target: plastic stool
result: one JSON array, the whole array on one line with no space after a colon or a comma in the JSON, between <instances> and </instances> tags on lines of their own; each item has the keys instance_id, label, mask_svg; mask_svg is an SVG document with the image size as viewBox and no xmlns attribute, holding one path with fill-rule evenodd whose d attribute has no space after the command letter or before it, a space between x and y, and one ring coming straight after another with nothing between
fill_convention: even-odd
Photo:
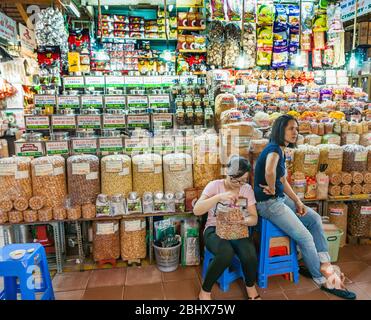
<instances>
[{"instance_id":1,"label":"plastic stool","mask_svg":"<svg viewBox=\"0 0 371 320\"><path fill-rule=\"evenodd\" d=\"M17 300L17 293L20 293L22 300L35 300L35 293L43 293L41 300L55 300L50 274L48 268L48 264L44 247L38 243L33 243L31 244L12 244L0 248L0 276L4 277L4 290L0 292L0 300ZM11 258L9 255L12 251L22 249L27 251L25 255L20 259L16 260ZM41 279L40 283L35 284L35 278L32 273L37 270L39 266L41 274ZM28 253L27 250L33 249L33 252ZM19 284L17 284L17 277L19 280Z\"/></svg>"},{"instance_id":2,"label":"plastic stool","mask_svg":"<svg viewBox=\"0 0 371 320\"><path fill-rule=\"evenodd\" d=\"M288 236L284 232L268 220L259 216L260 246L258 282L259 287L267 289L269 276L279 275L289 273L293 273L293 280L296 284L299 279L299 268L297 259L296 244L294 240L290 238L290 246L289 250L290 254L284 255L282 256L270 257L270 250L269 246L271 238L276 237Z\"/></svg>"},{"instance_id":3,"label":"plastic stool","mask_svg":"<svg viewBox=\"0 0 371 320\"><path fill-rule=\"evenodd\" d=\"M244 279L242 268L240 261L236 255L235 255L232 261L232 263L230 267L226 269L217 281L220 287L220 288L223 292L227 292L231 283L240 278ZM208 267L209 264L214 257L214 254L212 253L205 247L204 256L203 269L202 274L202 278L205 279L206 274Z\"/></svg>"},{"instance_id":4,"label":"plastic stool","mask_svg":"<svg viewBox=\"0 0 371 320\"><path fill-rule=\"evenodd\" d=\"M269 257L279 256L283 256L288 254L288 248L285 246L279 246L277 247L270 247L269 252ZM281 276L283 276L285 280L290 280L290 273L286 273Z\"/></svg>"}]
</instances>

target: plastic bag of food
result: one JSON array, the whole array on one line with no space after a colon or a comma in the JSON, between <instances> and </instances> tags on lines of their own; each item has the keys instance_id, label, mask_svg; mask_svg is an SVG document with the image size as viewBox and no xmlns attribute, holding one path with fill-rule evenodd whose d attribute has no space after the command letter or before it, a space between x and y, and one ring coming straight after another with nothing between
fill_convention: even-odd
<instances>
[{"instance_id":1,"label":"plastic bag of food","mask_svg":"<svg viewBox=\"0 0 371 320\"><path fill-rule=\"evenodd\" d=\"M225 0L211 0L211 4L212 14L213 19L218 20L225 20L225 16L224 9Z\"/></svg>"},{"instance_id":2,"label":"plastic bag of food","mask_svg":"<svg viewBox=\"0 0 371 320\"><path fill-rule=\"evenodd\" d=\"M360 144L365 147L371 146L371 133L364 133L363 135L362 133L360 140Z\"/></svg>"},{"instance_id":3,"label":"plastic bag of food","mask_svg":"<svg viewBox=\"0 0 371 320\"><path fill-rule=\"evenodd\" d=\"M369 201L362 201L358 202L353 202L351 206L349 206L348 223L348 229L349 233L353 236L368 237L369 233L370 226L371 220L371 207Z\"/></svg>"},{"instance_id":4,"label":"plastic bag of food","mask_svg":"<svg viewBox=\"0 0 371 320\"><path fill-rule=\"evenodd\" d=\"M294 164L293 168L294 172L301 172L305 174L305 176L313 177L317 174L318 170L319 160L319 152L318 148L308 145L301 145L295 150L294 159Z\"/></svg>"},{"instance_id":5,"label":"plastic bag of food","mask_svg":"<svg viewBox=\"0 0 371 320\"><path fill-rule=\"evenodd\" d=\"M93 257L95 261L105 260L112 259L118 259L120 256L120 243L119 222L115 220L110 221L99 222L93 221Z\"/></svg>"},{"instance_id":6,"label":"plastic bag of food","mask_svg":"<svg viewBox=\"0 0 371 320\"><path fill-rule=\"evenodd\" d=\"M324 172L320 172L316 175L317 187L316 200L326 200L328 197L329 177L328 174L327 176Z\"/></svg>"},{"instance_id":7,"label":"plastic bag of food","mask_svg":"<svg viewBox=\"0 0 371 320\"><path fill-rule=\"evenodd\" d=\"M274 15L275 11L273 3L258 3L257 10L257 21L258 25L273 25L274 19Z\"/></svg>"},{"instance_id":8,"label":"plastic bag of food","mask_svg":"<svg viewBox=\"0 0 371 320\"><path fill-rule=\"evenodd\" d=\"M366 148L362 146L354 144L350 145L346 145L342 147L343 149L343 171L348 172L357 171L362 172L367 170L367 161L368 153Z\"/></svg>"},{"instance_id":9,"label":"plastic bag of food","mask_svg":"<svg viewBox=\"0 0 371 320\"><path fill-rule=\"evenodd\" d=\"M320 144L322 145L318 145L318 147L320 151L319 163L320 167L322 166L326 166L326 169L323 171L328 175L330 175L334 173L339 173L342 171L343 155L343 150L340 146L333 144Z\"/></svg>"},{"instance_id":10,"label":"plastic bag of food","mask_svg":"<svg viewBox=\"0 0 371 320\"><path fill-rule=\"evenodd\" d=\"M286 46L277 47L275 46L273 50L272 61L272 67L275 68L285 68L288 64L289 58L288 47Z\"/></svg>"},{"instance_id":11,"label":"plastic bag of food","mask_svg":"<svg viewBox=\"0 0 371 320\"><path fill-rule=\"evenodd\" d=\"M199 231L199 222L195 219L186 219L181 226L182 252L181 261L182 261L182 266L200 265L200 254Z\"/></svg>"},{"instance_id":12,"label":"plastic bag of food","mask_svg":"<svg viewBox=\"0 0 371 320\"><path fill-rule=\"evenodd\" d=\"M316 146L320 144L321 144L321 140L322 140L321 136L320 136L316 134L310 134L304 137L304 143L305 143L309 145Z\"/></svg>"},{"instance_id":13,"label":"plastic bag of food","mask_svg":"<svg viewBox=\"0 0 371 320\"><path fill-rule=\"evenodd\" d=\"M312 33L312 29L314 12L314 3L310 2L302 2L301 5L301 30L302 34L310 34Z\"/></svg>"},{"instance_id":14,"label":"plastic bag of food","mask_svg":"<svg viewBox=\"0 0 371 320\"><path fill-rule=\"evenodd\" d=\"M224 111L235 108L238 106L236 97L232 94L227 93L219 94L215 99L215 124L216 128L220 128L221 122L221 115Z\"/></svg>"},{"instance_id":15,"label":"plastic bag of food","mask_svg":"<svg viewBox=\"0 0 371 320\"><path fill-rule=\"evenodd\" d=\"M341 137L339 135L335 134L325 134L322 138L322 144L334 144L340 146L341 144Z\"/></svg>"},{"instance_id":16,"label":"plastic bag of food","mask_svg":"<svg viewBox=\"0 0 371 320\"><path fill-rule=\"evenodd\" d=\"M228 240L232 240L244 238L248 237L248 226L237 223L244 221L244 217L243 213L240 209L240 207L235 207L224 205L219 203L216 207L215 213L216 217L216 233L220 238Z\"/></svg>"},{"instance_id":17,"label":"plastic bag of food","mask_svg":"<svg viewBox=\"0 0 371 320\"><path fill-rule=\"evenodd\" d=\"M292 174L291 179L291 184L292 188L295 193L300 199L304 199L306 190L306 184L307 182L303 173L299 172L296 172Z\"/></svg>"},{"instance_id":18,"label":"plastic bag of food","mask_svg":"<svg viewBox=\"0 0 371 320\"><path fill-rule=\"evenodd\" d=\"M227 0L227 16L229 21L241 21L242 15L242 1L245 1L243 0Z\"/></svg>"},{"instance_id":19,"label":"plastic bag of food","mask_svg":"<svg viewBox=\"0 0 371 320\"><path fill-rule=\"evenodd\" d=\"M121 221L121 256L122 260L144 259L146 256L146 219L140 219L126 220L126 219Z\"/></svg>"},{"instance_id":20,"label":"plastic bag of food","mask_svg":"<svg viewBox=\"0 0 371 320\"><path fill-rule=\"evenodd\" d=\"M288 29L288 17L286 9L286 6L280 4L276 4L275 7L275 13L274 28L274 32L278 32L285 31Z\"/></svg>"},{"instance_id":21,"label":"plastic bag of food","mask_svg":"<svg viewBox=\"0 0 371 320\"><path fill-rule=\"evenodd\" d=\"M164 183L165 194L166 193L170 192L175 194L177 192L184 192L185 189L193 187L193 181L192 158L190 155L183 153L177 153L173 154L168 154L163 157Z\"/></svg>"},{"instance_id":22,"label":"plastic bag of food","mask_svg":"<svg viewBox=\"0 0 371 320\"><path fill-rule=\"evenodd\" d=\"M255 22L256 15L255 0L242 0L245 1L245 6L244 21L247 22Z\"/></svg>"}]
</instances>

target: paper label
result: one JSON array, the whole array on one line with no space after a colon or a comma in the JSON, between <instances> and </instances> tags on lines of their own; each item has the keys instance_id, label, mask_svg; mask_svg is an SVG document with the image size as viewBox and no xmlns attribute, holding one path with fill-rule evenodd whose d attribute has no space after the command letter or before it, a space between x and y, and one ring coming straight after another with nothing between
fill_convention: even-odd
<instances>
[{"instance_id":1,"label":"paper label","mask_svg":"<svg viewBox=\"0 0 371 320\"><path fill-rule=\"evenodd\" d=\"M367 157L368 153L367 151L365 152L355 152L355 154L354 161L361 162L367 161Z\"/></svg>"},{"instance_id":2,"label":"paper label","mask_svg":"<svg viewBox=\"0 0 371 320\"><path fill-rule=\"evenodd\" d=\"M53 175L53 165L51 164L41 164L39 165L35 165L34 168L36 177L37 176L42 176Z\"/></svg>"},{"instance_id":3,"label":"paper label","mask_svg":"<svg viewBox=\"0 0 371 320\"><path fill-rule=\"evenodd\" d=\"M315 154L306 154L305 156L304 163L307 164L317 164L319 157L319 155Z\"/></svg>"},{"instance_id":4,"label":"paper label","mask_svg":"<svg viewBox=\"0 0 371 320\"><path fill-rule=\"evenodd\" d=\"M156 166L155 169L155 174L159 174L162 173L162 166Z\"/></svg>"},{"instance_id":5,"label":"paper label","mask_svg":"<svg viewBox=\"0 0 371 320\"><path fill-rule=\"evenodd\" d=\"M338 150L334 149L330 149L328 153L328 158L331 159L338 159L342 158L342 155L343 153L341 149Z\"/></svg>"},{"instance_id":6,"label":"paper label","mask_svg":"<svg viewBox=\"0 0 371 320\"><path fill-rule=\"evenodd\" d=\"M92 172L86 175L86 180L94 180L98 179L98 172Z\"/></svg>"},{"instance_id":7,"label":"paper label","mask_svg":"<svg viewBox=\"0 0 371 320\"><path fill-rule=\"evenodd\" d=\"M126 124L126 120L125 115L114 115L106 114L104 115L103 116L103 128L109 128L113 129L118 128L125 128Z\"/></svg>"},{"instance_id":8,"label":"paper label","mask_svg":"<svg viewBox=\"0 0 371 320\"><path fill-rule=\"evenodd\" d=\"M0 164L0 176L14 176L17 170L17 164Z\"/></svg>"},{"instance_id":9,"label":"paper label","mask_svg":"<svg viewBox=\"0 0 371 320\"><path fill-rule=\"evenodd\" d=\"M124 176L129 175L130 171L128 167L127 167L123 168L123 169L119 174L120 176Z\"/></svg>"},{"instance_id":10,"label":"paper label","mask_svg":"<svg viewBox=\"0 0 371 320\"><path fill-rule=\"evenodd\" d=\"M17 156L28 156L33 157L42 156L43 154L43 146L42 142L36 142L32 143L28 142L16 142L15 145L15 152Z\"/></svg>"},{"instance_id":11,"label":"paper label","mask_svg":"<svg viewBox=\"0 0 371 320\"><path fill-rule=\"evenodd\" d=\"M99 141L99 148L101 152L122 152L123 150L123 143L122 138L100 138Z\"/></svg>"},{"instance_id":12,"label":"paper label","mask_svg":"<svg viewBox=\"0 0 371 320\"><path fill-rule=\"evenodd\" d=\"M90 173L90 164L88 163L72 163L72 174L75 175L85 175Z\"/></svg>"},{"instance_id":13,"label":"paper label","mask_svg":"<svg viewBox=\"0 0 371 320\"><path fill-rule=\"evenodd\" d=\"M333 144L340 145L340 136L332 136L328 138L328 144Z\"/></svg>"},{"instance_id":14,"label":"paper label","mask_svg":"<svg viewBox=\"0 0 371 320\"><path fill-rule=\"evenodd\" d=\"M117 173L122 171L123 164L122 161L118 160L111 160L106 162L106 172L113 173Z\"/></svg>"},{"instance_id":15,"label":"paper label","mask_svg":"<svg viewBox=\"0 0 371 320\"><path fill-rule=\"evenodd\" d=\"M178 81L179 77L175 76L162 76L161 83L164 85L174 85L177 79Z\"/></svg>"},{"instance_id":16,"label":"paper label","mask_svg":"<svg viewBox=\"0 0 371 320\"><path fill-rule=\"evenodd\" d=\"M360 212L362 214L367 215L371 214L371 206L362 206Z\"/></svg>"},{"instance_id":17,"label":"paper label","mask_svg":"<svg viewBox=\"0 0 371 320\"><path fill-rule=\"evenodd\" d=\"M125 85L130 87L131 86L143 85L143 77L127 76L124 78L125 84Z\"/></svg>"},{"instance_id":18,"label":"paper label","mask_svg":"<svg viewBox=\"0 0 371 320\"><path fill-rule=\"evenodd\" d=\"M341 216L339 215L344 215L344 210L339 208L331 208L330 210L330 214L332 215Z\"/></svg>"},{"instance_id":19,"label":"paper label","mask_svg":"<svg viewBox=\"0 0 371 320\"><path fill-rule=\"evenodd\" d=\"M15 179L17 180L24 179L28 179L29 177L29 172L27 171L16 171L15 175Z\"/></svg>"},{"instance_id":20,"label":"paper label","mask_svg":"<svg viewBox=\"0 0 371 320\"><path fill-rule=\"evenodd\" d=\"M148 100L150 108L169 108L170 106L170 99L168 95L150 95L149 97L148 95Z\"/></svg>"},{"instance_id":21,"label":"paper label","mask_svg":"<svg viewBox=\"0 0 371 320\"><path fill-rule=\"evenodd\" d=\"M143 83L145 87L158 86L160 85L158 84L162 84L162 80L161 76L154 76L150 77L143 77Z\"/></svg>"},{"instance_id":22,"label":"paper label","mask_svg":"<svg viewBox=\"0 0 371 320\"><path fill-rule=\"evenodd\" d=\"M169 163L169 169L171 172L182 171L186 170L186 163L185 159L176 159Z\"/></svg>"},{"instance_id":23,"label":"paper label","mask_svg":"<svg viewBox=\"0 0 371 320\"><path fill-rule=\"evenodd\" d=\"M99 235L105 235L114 234L115 230L114 228L114 224L112 223L97 223L97 229L96 234Z\"/></svg>"},{"instance_id":24,"label":"paper label","mask_svg":"<svg viewBox=\"0 0 371 320\"><path fill-rule=\"evenodd\" d=\"M62 167L56 167L55 169L54 167L53 175L55 176L64 174L64 168Z\"/></svg>"},{"instance_id":25,"label":"paper label","mask_svg":"<svg viewBox=\"0 0 371 320\"><path fill-rule=\"evenodd\" d=\"M27 116L26 115L25 120L26 129L30 130L45 129L49 129L49 117L47 116L30 116L32 117Z\"/></svg>"},{"instance_id":26,"label":"paper label","mask_svg":"<svg viewBox=\"0 0 371 320\"><path fill-rule=\"evenodd\" d=\"M127 97L127 105L129 109L136 109L134 108L140 109L144 109L148 108L148 97L143 95L141 96L136 96L130 95L128 96Z\"/></svg>"},{"instance_id":27,"label":"paper label","mask_svg":"<svg viewBox=\"0 0 371 320\"><path fill-rule=\"evenodd\" d=\"M153 138L153 149L155 152L166 151L170 151L168 152L174 151L174 141L173 137L169 136L167 137L157 137Z\"/></svg>"},{"instance_id":28,"label":"paper label","mask_svg":"<svg viewBox=\"0 0 371 320\"><path fill-rule=\"evenodd\" d=\"M75 116L52 116L52 125L53 129L75 129L76 127L76 121Z\"/></svg>"},{"instance_id":29,"label":"paper label","mask_svg":"<svg viewBox=\"0 0 371 320\"><path fill-rule=\"evenodd\" d=\"M142 162L138 163L138 172L147 173L154 172L155 170L155 166L154 161L145 161L147 162Z\"/></svg>"},{"instance_id":30,"label":"paper label","mask_svg":"<svg viewBox=\"0 0 371 320\"><path fill-rule=\"evenodd\" d=\"M78 96L59 96L57 97L58 107L60 109L69 108L73 109L80 108L80 100Z\"/></svg>"},{"instance_id":31,"label":"paper label","mask_svg":"<svg viewBox=\"0 0 371 320\"><path fill-rule=\"evenodd\" d=\"M103 96L99 95L85 95L81 96L81 107L84 108L95 108L95 109L99 108L103 108Z\"/></svg>"},{"instance_id":32,"label":"paper label","mask_svg":"<svg viewBox=\"0 0 371 320\"><path fill-rule=\"evenodd\" d=\"M346 144L358 144L359 142L359 135L355 134L346 134Z\"/></svg>"},{"instance_id":33,"label":"paper label","mask_svg":"<svg viewBox=\"0 0 371 320\"><path fill-rule=\"evenodd\" d=\"M56 104L56 96L52 95L35 95L34 98L34 104L36 108L38 107L55 106Z\"/></svg>"},{"instance_id":34,"label":"paper label","mask_svg":"<svg viewBox=\"0 0 371 320\"><path fill-rule=\"evenodd\" d=\"M116 96L105 96L105 100L104 98L105 103L105 107L108 109L125 109L126 107L126 98L127 97L118 95Z\"/></svg>"},{"instance_id":35,"label":"paper label","mask_svg":"<svg viewBox=\"0 0 371 320\"><path fill-rule=\"evenodd\" d=\"M78 115L77 118L77 124L78 128L91 129L100 129L101 127L101 116L99 115Z\"/></svg>"},{"instance_id":36,"label":"paper label","mask_svg":"<svg viewBox=\"0 0 371 320\"><path fill-rule=\"evenodd\" d=\"M176 151L180 151L188 153L192 153L193 147L193 136L187 136L185 137L181 136L179 137L175 137L175 149Z\"/></svg>"},{"instance_id":37,"label":"paper label","mask_svg":"<svg viewBox=\"0 0 371 320\"><path fill-rule=\"evenodd\" d=\"M72 140L72 149L74 153L85 153L83 152L90 153L96 153L97 149L97 139L76 139Z\"/></svg>"},{"instance_id":38,"label":"paper label","mask_svg":"<svg viewBox=\"0 0 371 320\"><path fill-rule=\"evenodd\" d=\"M64 77L63 80L64 88L83 88L84 86L84 78L80 76L78 77Z\"/></svg>"},{"instance_id":39,"label":"paper label","mask_svg":"<svg viewBox=\"0 0 371 320\"><path fill-rule=\"evenodd\" d=\"M49 155L59 155L68 154L69 152L69 148L68 141L56 141L54 142L49 141L45 142L46 149L46 153Z\"/></svg>"},{"instance_id":40,"label":"paper label","mask_svg":"<svg viewBox=\"0 0 371 320\"><path fill-rule=\"evenodd\" d=\"M88 87L104 87L105 85L105 78L101 76L85 76L85 85Z\"/></svg>"},{"instance_id":41,"label":"paper label","mask_svg":"<svg viewBox=\"0 0 371 320\"><path fill-rule=\"evenodd\" d=\"M168 114L158 113L152 115L152 119L154 127L160 127L171 128L173 124L173 116L172 114Z\"/></svg>"},{"instance_id":42,"label":"paper label","mask_svg":"<svg viewBox=\"0 0 371 320\"><path fill-rule=\"evenodd\" d=\"M141 229L141 220L137 220L133 221L125 221L124 223L125 227L125 231L130 232L136 231L140 231Z\"/></svg>"},{"instance_id":43,"label":"paper label","mask_svg":"<svg viewBox=\"0 0 371 320\"><path fill-rule=\"evenodd\" d=\"M138 127L145 128L149 128L150 126L150 115L128 115L127 121L129 129L130 128L134 128Z\"/></svg>"},{"instance_id":44,"label":"paper label","mask_svg":"<svg viewBox=\"0 0 371 320\"><path fill-rule=\"evenodd\" d=\"M133 152L148 151L150 148L150 142L149 138L127 138L129 139L125 139L125 151L128 152Z\"/></svg>"},{"instance_id":45,"label":"paper label","mask_svg":"<svg viewBox=\"0 0 371 320\"><path fill-rule=\"evenodd\" d=\"M106 87L123 87L125 83L125 81L124 77L118 76L106 76L105 79Z\"/></svg>"}]
</instances>

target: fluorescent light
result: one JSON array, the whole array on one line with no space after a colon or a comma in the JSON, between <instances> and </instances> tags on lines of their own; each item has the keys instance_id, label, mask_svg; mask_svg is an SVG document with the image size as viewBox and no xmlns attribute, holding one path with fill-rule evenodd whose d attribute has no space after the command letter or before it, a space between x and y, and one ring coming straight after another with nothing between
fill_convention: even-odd
<instances>
[{"instance_id":1,"label":"fluorescent light","mask_svg":"<svg viewBox=\"0 0 371 320\"><path fill-rule=\"evenodd\" d=\"M105 10L109 10L109 6L107 5L105 5L104 8Z\"/></svg>"},{"instance_id":2,"label":"fluorescent light","mask_svg":"<svg viewBox=\"0 0 371 320\"><path fill-rule=\"evenodd\" d=\"M65 9L73 14L78 18L80 18L81 15L79 10L76 6L72 0L68 1L64 0L65 1L61 1L61 3Z\"/></svg>"}]
</instances>

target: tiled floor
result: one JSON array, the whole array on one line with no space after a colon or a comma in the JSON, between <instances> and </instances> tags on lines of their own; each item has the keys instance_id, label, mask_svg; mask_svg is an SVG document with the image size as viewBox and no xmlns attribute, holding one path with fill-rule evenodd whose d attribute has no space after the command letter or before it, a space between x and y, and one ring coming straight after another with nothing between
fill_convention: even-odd
<instances>
[{"instance_id":1,"label":"tiled floor","mask_svg":"<svg viewBox=\"0 0 371 320\"><path fill-rule=\"evenodd\" d=\"M201 266L184 268L180 267L174 273L161 273L154 264L149 266L93 270L81 272L67 272L55 275L53 279L53 285L57 299L64 300L104 300L108 299L113 300L175 300L179 299L186 300L196 300L201 286ZM338 264L347 277L346 281L348 289L355 292L359 300L371 300L371 246L347 246L340 249ZM328 294L318 288L311 280L301 277L298 284L291 283L279 276L270 278L268 289L257 289L264 300L335 300L339 298ZM213 286L212 297L217 300L234 300L247 298L242 280L238 280L231 284L229 291L225 293L220 291L218 285Z\"/></svg>"}]
</instances>

